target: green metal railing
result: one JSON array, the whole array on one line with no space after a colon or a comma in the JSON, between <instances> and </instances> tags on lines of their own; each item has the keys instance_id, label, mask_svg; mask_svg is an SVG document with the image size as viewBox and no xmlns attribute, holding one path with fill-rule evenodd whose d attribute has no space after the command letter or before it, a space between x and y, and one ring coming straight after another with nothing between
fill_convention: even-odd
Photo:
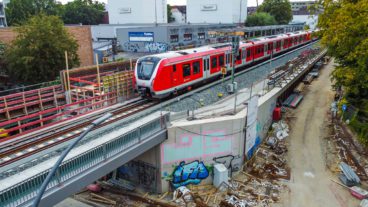
<instances>
[{"instance_id":1,"label":"green metal railing","mask_svg":"<svg viewBox=\"0 0 368 207\"><path fill-rule=\"evenodd\" d=\"M96 166L108 159L110 159L117 155L149 138L153 135L161 131L166 129L167 123L169 120L169 114L167 113L160 117L115 138L90 150L70 159L64 161L58 169L53 179L49 184L46 191L58 186L63 183L91 168ZM35 197L39 188L41 186L49 171L47 170L11 187L0 192L0 207L10 207L21 206Z\"/></svg>"}]
</instances>

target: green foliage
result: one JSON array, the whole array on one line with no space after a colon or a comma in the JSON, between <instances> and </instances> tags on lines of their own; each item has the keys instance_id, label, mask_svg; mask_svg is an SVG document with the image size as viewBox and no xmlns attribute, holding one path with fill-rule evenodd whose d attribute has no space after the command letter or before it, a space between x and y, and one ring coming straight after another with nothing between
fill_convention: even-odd
<instances>
[{"instance_id":1,"label":"green foliage","mask_svg":"<svg viewBox=\"0 0 368 207\"><path fill-rule=\"evenodd\" d=\"M56 16L48 16L41 14L31 18L22 26L17 28L16 30L18 34L16 39L12 43L6 51L6 58L8 73L15 81L25 84L30 84L54 80L59 75L59 71L65 68L65 57L64 52L67 51L69 58L69 67L79 66L79 60L77 52L78 48L78 44L67 32L61 19Z\"/></svg>"},{"instance_id":2,"label":"green foliage","mask_svg":"<svg viewBox=\"0 0 368 207\"><path fill-rule=\"evenodd\" d=\"M276 20L278 24L288 24L292 19L292 12L290 2L287 0L266 0L258 7L257 11L260 12L265 12L270 14L275 17L275 21Z\"/></svg>"},{"instance_id":3,"label":"green foliage","mask_svg":"<svg viewBox=\"0 0 368 207\"><path fill-rule=\"evenodd\" d=\"M307 23L304 27L304 30L310 30L310 27Z\"/></svg>"},{"instance_id":4,"label":"green foliage","mask_svg":"<svg viewBox=\"0 0 368 207\"><path fill-rule=\"evenodd\" d=\"M267 13L263 12L257 12L247 17L247 19L245 23L245 25L249 27L256 26L263 26L272 25L276 25L277 23L274 17Z\"/></svg>"},{"instance_id":5,"label":"green foliage","mask_svg":"<svg viewBox=\"0 0 368 207\"><path fill-rule=\"evenodd\" d=\"M64 7L64 8L62 16L63 19L65 24L79 24L81 23L85 25L96 25L101 23L103 19L105 10L105 6L104 3L99 3L98 1L86 0L75 0L71 2L68 2Z\"/></svg>"},{"instance_id":6,"label":"green foliage","mask_svg":"<svg viewBox=\"0 0 368 207\"><path fill-rule=\"evenodd\" d=\"M336 86L342 86L346 92L347 101L356 107L358 111L356 115L352 120L350 125L358 135L362 143L368 144L368 68L368 38L367 34L368 30L368 1L364 0L322 0L322 4L324 8L324 12L319 17L318 25L321 29L320 34L323 43L328 49L329 54L335 57L335 60L338 64L332 75Z\"/></svg>"},{"instance_id":7,"label":"green foliage","mask_svg":"<svg viewBox=\"0 0 368 207\"><path fill-rule=\"evenodd\" d=\"M5 58L6 45L4 43L0 42L0 72L1 72L5 71L6 67L5 63L5 59L4 56Z\"/></svg>"},{"instance_id":8,"label":"green foliage","mask_svg":"<svg viewBox=\"0 0 368 207\"><path fill-rule=\"evenodd\" d=\"M174 22L175 20L175 19L172 14L172 10L171 12L172 8L171 5L167 4L167 13L168 23Z\"/></svg>"},{"instance_id":9,"label":"green foliage","mask_svg":"<svg viewBox=\"0 0 368 207\"><path fill-rule=\"evenodd\" d=\"M320 14L318 25L321 29L320 33L322 37L322 43L328 47L329 54L335 57L336 61L338 62L338 66L334 71L332 76L335 81L337 86L342 86L357 99L368 97L368 43L368 38L367 34L368 30L368 1L364 0L324 0L322 3L324 7L324 13Z\"/></svg>"},{"instance_id":10,"label":"green foliage","mask_svg":"<svg viewBox=\"0 0 368 207\"><path fill-rule=\"evenodd\" d=\"M37 15L41 13L48 15L59 15L60 12L62 8L62 5L54 0L11 0L7 5L6 9L5 9L7 17L7 22L9 26L19 25L26 21L31 17L35 15Z\"/></svg>"}]
</instances>

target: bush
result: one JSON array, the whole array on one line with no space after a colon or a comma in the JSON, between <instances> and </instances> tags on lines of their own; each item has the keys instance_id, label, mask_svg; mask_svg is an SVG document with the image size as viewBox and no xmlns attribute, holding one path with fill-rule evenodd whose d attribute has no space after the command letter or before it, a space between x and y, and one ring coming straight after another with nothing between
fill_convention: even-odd
<instances>
[{"instance_id":1,"label":"bush","mask_svg":"<svg viewBox=\"0 0 368 207\"><path fill-rule=\"evenodd\" d=\"M257 12L247 17L247 19L245 25L249 27L258 26L276 25L277 23L274 17L267 13L263 12Z\"/></svg>"}]
</instances>

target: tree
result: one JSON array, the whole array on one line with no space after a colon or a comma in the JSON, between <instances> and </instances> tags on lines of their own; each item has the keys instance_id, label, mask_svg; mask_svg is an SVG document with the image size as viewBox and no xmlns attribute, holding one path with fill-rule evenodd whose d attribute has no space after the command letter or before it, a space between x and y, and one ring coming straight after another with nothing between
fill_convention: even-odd
<instances>
[{"instance_id":1,"label":"tree","mask_svg":"<svg viewBox=\"0 0 368 207\"><path fill-rule=\"evenodd\" d=\"M19 25L26 21L31 17L35 15L37 15L41 13L48 15L59 15L62 5L54 0L11 0L7 5L5 9L7 20L7 22L9 26Z\"/></svg>"},{"instance_id":2,"label":"tree","mask_svg":"<svg viewBox=\"0 0 368 207\"><path fill-rule=\"evenodd\" d=\"M64 7L64 11L62 16L65 24L79 24L81 23L85 25L96 25L102 23L104 15L105 10L105 6L104 3L99 3L98 1L86 0L74 0L74 1L67 3Z\"/></svg>"},{"instance_id":3,"label":"tree","mask_svg":"<svg viewBox=\"0 0 368 207\"><path fill-rule=\"evenodd\" d=\"M368 29L368 0L324 0L322 3L325 11L319 15L318 27L321 28L320 33L322 42L328 49L329 54L335 57L335 60L338 64L332 74L336 87L343 87L346 93L345 96L348 105L354 105L356 108L356 116L352 118L350 125L358 135L362 143L368 144L368 81L368 37L367 33Z\"/></svg>"},{"instance_id":4,"label":"tree","mask_svg":"<svg viewBox=\"0 0 368 207\"><path fill-rule=\"evenodd\" d=\"M0 72L4 72L6 68L5 62L5 58L3 57L5 57L6 45L4 43L0 42Z\"/></svg>"},{"instance_id":5,"label":"tree","mask_svg":"<svg viewBox=\"0 0 368 207\"><path fill-rule=\"evenodd\" d=\"M168 3L167 8L167 13L168 23L174 22L175 21L175 17L174 19L171 9L172 10L171 4L170 6Z\"/></svg>"},{"instance_id":6,"label":"tree","mask_svg":"<svg viewBox=\"0 0 368 207\"><path fill-rule=\"evenodd\" d=\"M273 16L274 16L278 24L288 24L292 19L292 13L291 6L289 0L266 0L258 7L257 11L260 12L264 12L268 13Z\"/></svg>"},{"instance_id":7,"label":"tree","mask_svg":"<svg viewBox=\"0 0 368 207\"><path fill-rule=\"evenodd\" d=\"M261 12L257 12L247 17L247 19L245 25L249 27L256 26L260 26L273 25L277 24L277 23L274 17L267 13Z\"/></svg>"},{"instance_id":8,"label":"tree","mask_svg":"<svg viewBox=\"0 0 368 207\"><path fill-rule=\"evenodd\" d=\"M65 28L61 19L56 16L48 16L41 14L31 18L22 26L15 29L18 35L6 51L6 59L8 74L16 81L26 84L30 84L53 80L59 75L59 71L65 68L65 57L64 52L67 50L68 54L69 67L79 66L79 60L77 52L78 48L78 44L68 33Z\"/></svg>"},{"instance_id":9,"label":"tree","mask_svg":"<svg viewBox=\"0 0 368 207\"><path fill-rule=\"evenodd\" d=\"M318 25L321 29L322 43L327 46L330 54L335 57L339 65L334 72L333 75L337 85L346 87L352 95L368 98L368 44L368 38L367 34L368 28L368 17L367 13L368 9L368 1L364 0L323 0L324 12L320 15Z\"/></svg>"}]
</instances>

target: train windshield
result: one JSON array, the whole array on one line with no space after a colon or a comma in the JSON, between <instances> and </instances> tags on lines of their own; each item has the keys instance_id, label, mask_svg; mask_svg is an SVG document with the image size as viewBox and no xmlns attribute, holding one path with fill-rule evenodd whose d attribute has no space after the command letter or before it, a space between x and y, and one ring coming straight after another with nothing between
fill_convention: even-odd
<instances>
[{"instance_id":1,"label":"train windshield","mask_svg":"<svg viewBox=\"0 0 368 207\"><path fill-rule=\"evenodd\" d=\"M158 60L156 60L152 58L153 59L145 59L138 62L137 70L138 78L142 80L150 80L151 77L158 62Z\"/></svg>"}]
</instances>

